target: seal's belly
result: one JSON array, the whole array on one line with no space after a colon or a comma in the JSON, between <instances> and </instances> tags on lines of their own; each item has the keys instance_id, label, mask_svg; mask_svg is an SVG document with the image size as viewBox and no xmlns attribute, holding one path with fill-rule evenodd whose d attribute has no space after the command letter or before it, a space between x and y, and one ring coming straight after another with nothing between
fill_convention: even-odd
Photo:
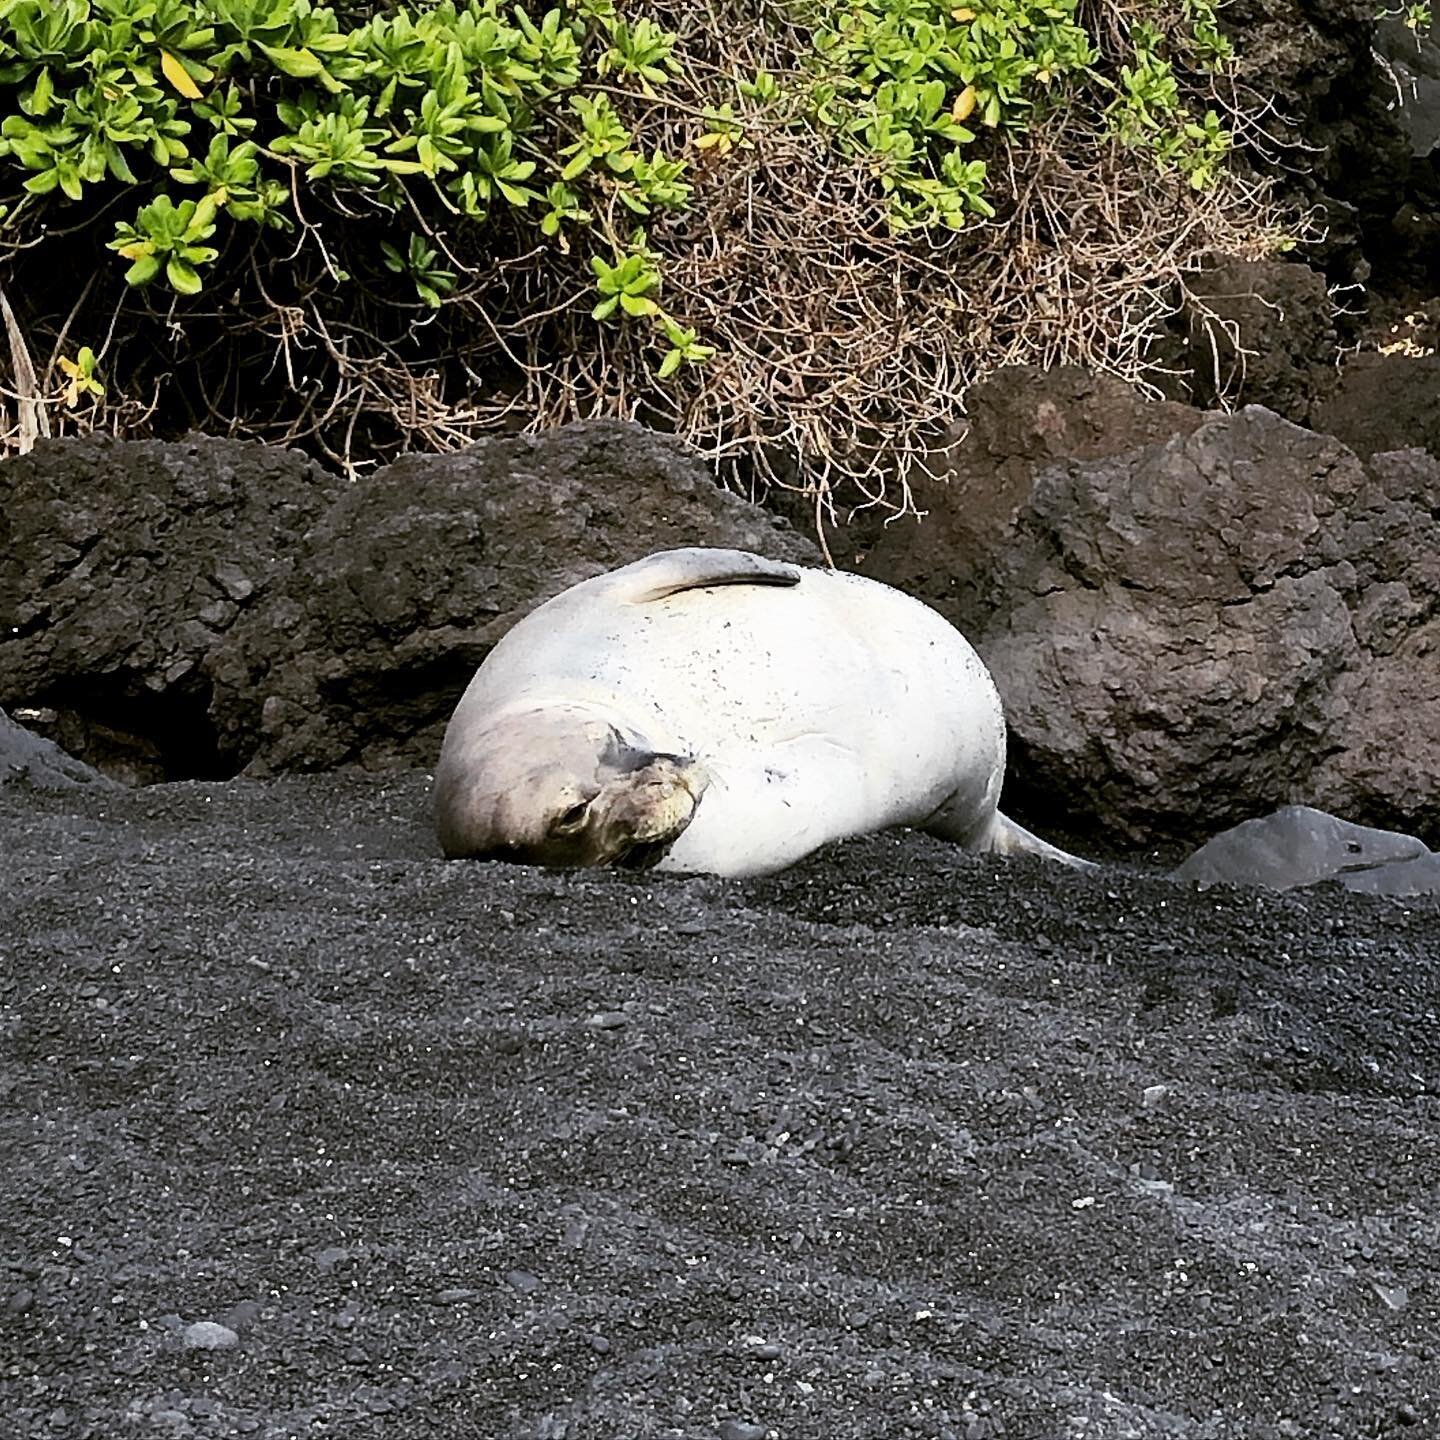
<instances>
[{"instance_id":1,"label":"seal's belly","mask_svg":"<svg viewBox=\"0 0 1440 1440\"><path fill-rule=\"evenodd\" d=\"M812 573L794 592L731 587L682 593L626 618L623 634L608 635L594 677L607 676L618 692L644 700L688 753L701 757L714 778L690 830L677 845L667 868L723 870L726 851L738 847L748 869L782 867L833 838L899 824L919 824L959 792L971 796L977 813L995 802L1004 761L1004 733L999 701L988 673L964 638L932 610L893 590L860 579ZM758 867L757 844L774 855Z\"/></svg>"}]
</instances>

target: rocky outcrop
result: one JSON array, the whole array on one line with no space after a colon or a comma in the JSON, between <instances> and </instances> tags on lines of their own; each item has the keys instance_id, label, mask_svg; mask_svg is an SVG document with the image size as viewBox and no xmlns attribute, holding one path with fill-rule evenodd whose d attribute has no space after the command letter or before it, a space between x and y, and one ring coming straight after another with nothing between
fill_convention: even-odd
<instances>
[{"instance_id":1,"label":"rocky outcrop","mask_svg":"<svg viewBox=\"0 0 1440 1440\"><path fill-rule=\"evenodd\" d=\"M309 529L339 494L342 483L297 452L219 439L126 442L97 436L40 443L33 452L0 465L0 705L33 708L66 748L131 780L221 774L208 713L210 689L204 663L242 612L266 602L297 537Z\"/></svg>"},{"instance_id":2,"label":"rocky outcrop","mask_svg":"<svg viewBox=\"0 0 1440 1440\"><path fill-rule=\"evenodd\" d=\"M1312 408L1311 423L1317 430L1336 436L1363 458L1379 453L1417 447L1440 457L1440 355L1407 353L1398 350L1390 353L1364 352L1350 358L1329 394Z\"/></svg>"},{"instance_id":3,"label":"rocky outcrop","mask_svg":"<svg viewBox=\"0 0 1440 1440\"><path fill-rule=\"evenodd\" d=\"M1082 847L1085 826L1115 843L1193 841L1287 802L1318 804L1344 818L1440 840L1440 556L1432 545L1440 510L1440 462L1417 449L1360 459L1342 445L1253 407L1233 417L1143 401L1118 383L1076 371L1009 373L977 392L971 435L949 455L949 476L914 481L928 520L892 524L874 537L863 570L932 602L978 644L1004 695L1014 741L1006 809ZM490 441L449 457L414 457L347 485L292 454L205 440L174 447L81 441L0 466L0 605L18 621L0 639L0 701L85 760L125 779L431 764L452 705L491 645L532 605L578 580L671 545L720 543L810 562L815 550L785 524L718 488L704 467L672 440L607 421L534 437Z\"/></svg>"},{"instance_id":4,"label":"rocky outcrop","mask_svg":"<svg viewBox=\"0 0 1440 1440\"><path fill-rule=\"evenodd\" d=\"M1393 112L1411 155L1418 158L1428 158L1440 143L1440 46L1431 27L1410 26L1401 13L1385 14L1377 23L1373 50L1377 63L1393 86Z\"/></svg>"},{"instance_id":5,"label":"rocky outcrop","mask_svg":"<svg viewBox=\"0 0 1440 1440\"><path fill-rule=\"evenodd\" d=\"M1401 13L1389 15L1377 22L1373 51L1387 115L1400 132L1408 167L1397 157L1380 172L1388 187L1389 223L1374 235L1370 247L1377 264L1375 278L1391 290L1433 294L1440 281L1440 144L1440 36L1432 17L1428 26L1409 27L1402 11L1413 7L1396 7Z\"/></svg>"},{"instance_id":6,"label":"rocky outcrop","mask_svg":"<svg viewBox=\"0 0 1440 1440\"><path fill-rule=\"evenodd\" d=\"M1320 759L1306 792L1316 804L1375 822L1417 825L1432 843L1440 843L1440 598L1440 554L1435 545L1440 529L1440 460L1415 450L1374 456L1368 466L1370 506L1345 533L1361 585L1352 610L1360 660L1340 677L1335 693L1338 722L1330 736L1333 749Z\"/></svg>"},{"instance_id":7,"label":"rocky outcrop","mask_svg":"<svg viewBox=\"0 0 1440 1440\"><path fill-rule=\"evenodd\" d=\"M1378 457L1367 467L1343 446L1252 406L1236 416L1210 415L1188 431L1120 454L1035 467L1027 487L1007 481L1007 504L979 526L963 492L947 502L944 522L929 543L933 580L910 571L909 583L972 636L997 678L1014 734L1011 805L1030 816L1069 816L1140 841L1200 837L1291 800L1321 804L1349 819L1440 834L1440 645L1440 559L1432 544L1440 502L1440 463L1418 451ZM943 554L939 537L960 534L964 546ZM871 573L892 578L878 546Z\"/></svg>"},{"instance_id":8,"label":"rocky outcrop","mask_svg":"<svg viewBox=\"0 0 1440 1440\"><path fill-rule=\"evenodd\" d=\"M1244 108L1258 119L1271 141L1250 146L1251 161L1270 172L1300 212L1310 211L1321 237L1306 253L1335 284L1359 283L1392 270L1394 215L1413 189L1412 146L1399 117L1395 83L1374 49L1377 15L1385 8L1363 0L1237 0L1222 10L1222 28L1240 38L1237 75Z\"/></svg>"},{"instance_id":9,"label":"rocky outcrop","mask_svg":"<svg viewBox=\"0 0 1440 1440\"><path fill-rule=\"evenodd\" d=\"M965 438L936 458L931 471L910 477L918 517L911 514L875 527L865 538L855 569L940 603L947 614L970 623L986 609L975 589L981 568L974 562L1007 542L1017 511L1027 503L1037 471L1049 463L1099 458L1192 430L1202 422L1202 412L1177 403L1147 401L1124 382L1071 365L1047 371L1038 367L1012 367L999 372L971 392Z\"/></svg>"},{"instance_id":10,"label":"rocky outcrop","mask_svg":"<svg viewBox=\"0 0 1440 1440\"><path fill-rule=\"evenodd\" d=\"M480 659L520 612L576 580L673 544L729 544L787 558L815 558L805 541L763 511L718 488L703 463L677 443L626 424L596 421L541 436L485 441L455 455L409 458L349 485L295 453L244 443L195 438L179 444L93 439L49 442L0 466L0 614L12 618L0 636L0 705L19 707L75 754L130 781L364 764L430 763L452 705Z\"/></svg>"},{"instance_id":11,"label":"rocky outcrop","mask_svg":"<svg viewBox=\"0 0 1440 1440\"><path fill-rule=\"evenodd\" d=\"M1221 26L1237 41L1234 76L1240 109L1254 125L1237 126L1237 152L1271 184L1298 244L1285 258L1249 259L1219 255L1187 283L1170 335L1161 340L1155 356L1172 375L1155 377L1173 397L1200 406L1259 403L1294 421L1349 438L1313 412L1326 400L1341 362L1351 353L1381 346L1392 320L1436 292L1440 277L1440 48L1434 24L1411 30L1404 15L1361 0L1235 0L1221 9Z\"/></svg>"},{"instance_id":12,"label":"rocky outcrop","mask_svg":"<svg viewBox=\"0 0 1440 1440\"><path fill-rule=\"evenodd\" d=\"M1220 257L1190 280L1178 321L1184 339L1172 360L1189 380L1179 398L1207 410L1231 398L1260 405L1298 423L1305 421L1313 405L1333 387L1339 343L1335 305L1322 274L1301 263L1278 260L1246 260Z\"/></svg>"}]
</instances>

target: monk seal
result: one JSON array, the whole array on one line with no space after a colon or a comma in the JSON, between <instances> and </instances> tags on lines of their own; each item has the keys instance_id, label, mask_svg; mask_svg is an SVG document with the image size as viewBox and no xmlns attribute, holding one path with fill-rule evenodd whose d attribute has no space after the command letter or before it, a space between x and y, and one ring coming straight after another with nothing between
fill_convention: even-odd
<instances>
[{"instance_id":1,"label":"monk seal","mask_svg":"<svg viewBox=\"0 0 1440 1440\"><path fill-rule=\"evenodd\" d=\"M934 610L899 591L866 577L787 564L735 549L687 548L662 552L573 586L534 610L510 630L481 664L447 726L435 778L435 820L445 856L496 858L553 866L603 866L740 876L779 871L832 840L899 826L911 826L977 851L1037 854L1079 866L1088 865L1030 834L997 811L1005 764L1005 723L994 681L966 639Z\"/></svg>"}]
</instances>

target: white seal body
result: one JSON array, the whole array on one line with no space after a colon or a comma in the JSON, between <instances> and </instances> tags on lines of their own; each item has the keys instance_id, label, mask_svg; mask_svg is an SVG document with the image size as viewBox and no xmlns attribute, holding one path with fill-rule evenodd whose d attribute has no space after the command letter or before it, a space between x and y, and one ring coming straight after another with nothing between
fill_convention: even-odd
<instances>
[{"instance_id":1,"label":"white seal body","mask_svg":"<svg viewBox=\"0 0 1440 1440\"><path fill-rule=\"evenodd\" d=\"M755 582L725 566L743 552L685 549L663 553L573 587L535 610L509 632L482 664L452 720L445 747L499 715L559 706L596 715L654 751L695 757L711 777L691 821L660 864L663 870L738 875L764 873L788 866L828 841L896 826L920 827L974 849L1037 849L1067 859L996 814L1005 761L1005 727L1000 699L988 671L964 637L930 607L892 588L856 575L786 566L743 555L759 569Z\"/></svg>"}]
</instances>

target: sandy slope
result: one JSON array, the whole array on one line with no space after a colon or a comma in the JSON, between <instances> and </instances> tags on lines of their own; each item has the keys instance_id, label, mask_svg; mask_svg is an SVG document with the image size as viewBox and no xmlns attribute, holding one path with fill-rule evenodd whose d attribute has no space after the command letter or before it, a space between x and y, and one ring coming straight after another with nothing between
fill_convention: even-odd
<instances>
[{"instance_id":1,"label":"sandy slope","mask_svg":"<svg viewBox=\"0 0 1440 1440\"><path fill-rule=\"evenodd\" d=\"M423 780L167 786L144 792L0 790L0 1400L5 1435L622 1437L1227 1437L1435 1435L1440 1419L1440 912L1331 893L1294 897L1195 892L1116 869L1095 880L1025 862L979 861L913 836L843 845L778 879L748 883L558 874L439 862L425 826ZM233 1348L187 1347L185 1326L206 1319L231 1327Z\"/></svg>"}]
</instances>

